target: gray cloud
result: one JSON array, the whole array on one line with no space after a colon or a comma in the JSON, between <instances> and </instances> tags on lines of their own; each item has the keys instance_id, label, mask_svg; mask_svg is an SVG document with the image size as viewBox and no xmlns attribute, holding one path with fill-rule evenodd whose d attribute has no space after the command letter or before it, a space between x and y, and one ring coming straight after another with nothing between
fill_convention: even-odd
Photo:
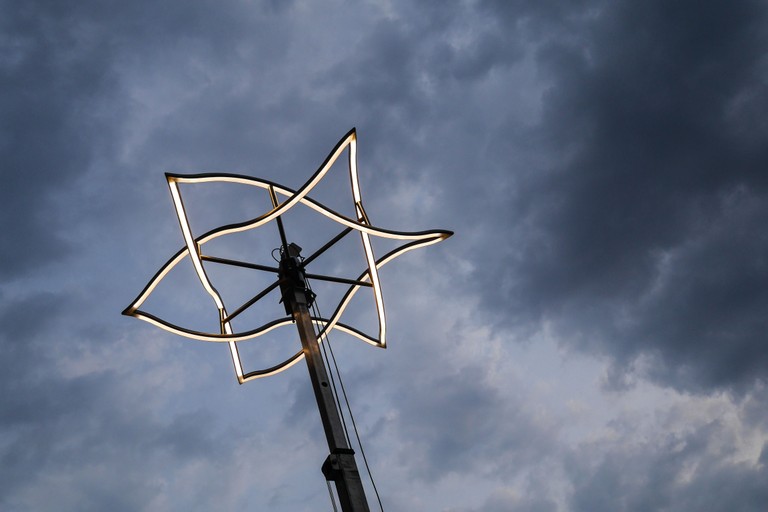
<instances>
[{"instance_id":1,"label":"gray cloud","mask_svg":"<svg viewBox=\"0 0 768 512\"><path fill-rule=\"evenodd\" d=\"M3 186L0 195L5 213L0 219L0 228L11 243L4 243L0 252L0 277L6 279L25 274L71 249L61 232L66 229L47 208L53 195L69 188L74 180L83 175L98 148L110 145L113 129L99 102L106 88L115 87L109 64L113 54L109 47L99 43L102 35L99 29L79 20L60 21L66 14L50 3L27 3L24 7L2 5L3 58L0 62L0 78L6 92L0 101L0 158L3 162Z\"/></svg>"},{"instance_id":2,"label":"gray cloud","mask_svg":"<svg viewBox=\"0 0 768 512\"><path fill-rule=\"evenodd\" d=\"M157 481L153 483L145 477L161 468L169 471L202 461L214 461L231 456L231 446L212 435L215 429L209 412L195 411L184 413L170 420L159 417L156 409L134 396L123 387L125 373L106 368L72 376L63 372L52 356L63 352L52 340L63 341L71 359L87 357L88 344L74 344L67 338L68 318L77 314L64 296L49 293L30 296L7 307L0 318L0 386L4 391L1 399L3 442L0 448L2 467L0 502L4 508L16 510L51 509L50 493L56 497L55 508L59 510L133 510L146 507L163 492ZM106 342L92 339L90 344Z\"/></svg>"},{"instance_id":3,"label":"gray cloud","mask_svg":"<svg viewBox=\"0 0 768 512\"><path fill-rule=\"evenodd\" d=\"M739 430L715 414L684 430L657 416L645 430L633 429L622 400L628 383L660 384L673 399L696 403L726 389L732 422L755 439L764 437L768 294L766 216L766 10L762 3L742 1L727 6L656 2L482 2L445 5L377 3L323 7L284 2L216 4L198 1L168 4L81 2L0 3L1 157L3 169L0 263L0 506L14 510L200 510L267 506L274 510L315 510L328 504L318 467L325 453L304 369L237 388L224 348L180 341L117 315L148 277L181 244L161 172L243 172L294 186L303 183L339 137L354 125L359 130L361 174L370 217L390 228L454 228L456 237L384 275L394 340L386 356L349 344L337 344L356 411L389 510L633 510L664 509L745 510L764 508L765 448L759 460L735 459ZM515 340L543 338L564 349L563 361L531 357L532 369L515 360L527 350ZM607 393L594 377L560 367L579 364L576 351L591 361L608 362ZM567 404L538 401L570 387L590 390ZM593 419L579 417L581 401L595 407ZM597 434L605 420L616 436ZM246 209L248 199L226 206Z\"/></svg>"},{"instance_id":4,"label":"gray cloud","mask_svg":"<svg viewBox=\"0 0 768 512\"><path fill-rule=\"evenodd\" d=\"M491 494L487 501L480 507L471 511L467 509L450 509L445 512L503 512L511 510L522 512L553 512L558 510L557 505L554 501L544 496L537 496L533 494L529 496L523 496L511 490L505 489L500 489Z\"/></svg>"},{"instance_id":5,"label":"gray cloud","mask_svg":"<svg viewBox=\"0 0 768 512\"><path fill-rule=\"evenodd\" d=\"M545 418L536 418L530 405L509 396L485 382L483 372L478 368L466 367L457 372L424 378L416 377L404 382L405 387L397 394L404 397L397 422L407 441L403 443L401 458L408 461L413 475L429 479L445 478L449 474L470 471L489 476L502 474L509 478L517 471L545 458L556 434L556 426ZM444 428L434 428L440 424Z\"/></svg>"},{"instance_id":6,"label":"gray cloud","mask_svg":"<svg viewBox=\"0 0 768 512\"><path fill-rule=\"evenodd\" d=\"M621 443L611 442L605 450L597 444L584 444L566 465L574 483L574 490L568 510L583 511L620 510L624 511L657 510L691 510L714 511L737 510L759 510L768 499L763 483L765 478L764 450L758 463L726 461L734 448L727 429L717 421L707 425L639 443L622 436Z\"/></svg>"},{"instance_id":7,"label":"gray cloud","mask_svg":"<svg viewBox=\"0 0 768 512\"><path fill-rule=\"evenodd\" d=\"M611 355L619 366L628 369L638 356L651 356L658 364L650 377L685 390L749 386L756 379L764 379L761 347L766 315L765 238L757 227L765 223L765 130L749 112L759 109L766 99L764 54L766 9L753 1L726 6L647 3L613 3L565 16L558 29L543 37L537 59L542 73L551 84L545 95L543 118L536 137L557 163L523 179L521 199L508 221L529 227L512 241L516 254L506 269L506 299L513 299L513 318L523 322L543 318L557 325L565 343Z\"/></svg>"}]
</instances>

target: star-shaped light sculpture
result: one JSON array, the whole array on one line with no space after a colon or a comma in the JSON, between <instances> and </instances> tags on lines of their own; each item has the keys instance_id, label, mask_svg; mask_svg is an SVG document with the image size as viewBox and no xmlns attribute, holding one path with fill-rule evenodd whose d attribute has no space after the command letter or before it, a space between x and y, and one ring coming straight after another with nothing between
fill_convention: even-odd
<instances>
[{"instance_id":1,"label":"star-shaped light sculpture","mask_svg":"<svg viewBox=\"0 0 768 512\"><path fill-rule=\"evenodd\" d=\"M284 249L287 245L280 219L291 207L302 204L344 226L342 231L322 247L302 261L302 269L326 250L352 231L357 231L360 235L367 266L355 280L305 274L310 277L350 284L331 316L327 318L313 316L312 321L319 327L318 342L332 329L343 331L377 347L386 348L386 322L378 269L405 252L439 242L451 236L452 231L442 230L404 232L375 227L371 223L362 204L357 168L356 133L354 127L336 145L319 168L303 186L296 190L262 179L241 175L224 173L187 175L166 173L166 178L185 243L183 247L164 264L131 304L123 311L124 315L132 316L182 336L203 341L228 343L237 379L239 383L277 373L299 362L305 354L301 350L285 360L269 368L244 372L236 343L263 335L278 327L291 324L294 320L289 316L276 319L248 331L234 332L231 321L237 316L280 285L279 279L229 314L220 294L213 285L205 269L205 262L221 263L277 273L278 269L257 264L220 258L203 254L202 249L205 244L224 235L255 229L274 220L278 222ZM272 204L272 209L255 218L242 222L219 227L197 237L193 235L178 184L227 182L252 186L267 190ZM211 333L192 330L169 322L140 309L152 292L173 268L188 257L203 287L213 300L219 314L220 333ZM342 153L348 149L349 173L356 218L350 218L334 211L309 197L309 192L322 180ZM374 337L340 321L341 315L356 293L365 286L372 289L378 320L378 334ZM403 244L377 259L374 254L371 242L373 236L403 241Z\"/></svg>"}]
</instances>

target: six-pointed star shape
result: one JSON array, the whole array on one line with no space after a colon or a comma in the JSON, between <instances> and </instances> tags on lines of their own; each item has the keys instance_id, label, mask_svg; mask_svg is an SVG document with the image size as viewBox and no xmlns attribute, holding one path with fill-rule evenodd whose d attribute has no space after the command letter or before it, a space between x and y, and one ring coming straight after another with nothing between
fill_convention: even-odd
<instances>
[{"instance_id":1,"label":"six-pointed star shape","mask_svg":"<svg viewBox=\"0 0 768 512\"><path fill-rule=\"evenodd\" d=\"M246 372L242 368L237 342L260 336L278 327L293 323L290 317L279 318L248 331L234 333L230 320L277 286L275 282L232 313L228 313L221 296L211 282L206 272L204 262L213 261L264 270L273 270L259 265L233 261L203 255L201 249L204 244L223 235L254 229L279 218L291 208L300 203L332 219L346 228L322 249L303 261L305 266L321 252L353 230L359 231L367 264L366 268L356 280L348 280L350 285L330 318L311 317L319 328L318 341L332 329L338 329L378 347L386 348L386 323L378 273L378 269L398 256L410 250L439 242L451 236L452 232L444 230L413 232L403 232L374 227L370 222L362 204L356 162L356 132L353 127L337 144L320 167L304 185L296 190L265 180L237 174L204 174L186 175L166 173L166 177L186 245L165 263L131 304L122 313L140 319L182 336L204 341L228 343L239 383L274 374L291 366L301 360L303 352L299 351L287 359L269 368ZM222 226L197 237L193 236L178 184L183 183L205 183L209 182L232 182L262 188L268 192L272 203L272 209L257 217L244 222ZM194 269L204 288L213 300L219 312L220 333L210 333L191 330L169 322L139 309L170 270L187 257L191 259ZM356 219L341 215L307 196L333 166L338 157L348 148L349 170ZM379 329L378 336L373 337L341 322L340 317L354 295L363 286L372 288L377 312ZM371 244L371 235L405 242L379 259L375 258Z\"/></svg>"}]
</instances>

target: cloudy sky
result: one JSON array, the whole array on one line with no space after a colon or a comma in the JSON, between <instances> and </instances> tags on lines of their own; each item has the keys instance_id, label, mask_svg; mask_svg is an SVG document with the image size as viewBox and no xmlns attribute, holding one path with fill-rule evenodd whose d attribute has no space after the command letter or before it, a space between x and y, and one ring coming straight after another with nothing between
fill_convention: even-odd
<instances>
[{"instance_id":1,"label":"cloudy sky","mask_svg":"<svg viewBox=\"0 0 768 512\"><path fill-rule=\"evenodd\" d=\"M404 256L381 271L390 331L386 352L338 333L331 338L385 511L497 512L694 510L699 511L762 511L768 508L768 7L764 1L506 1L412 2L206 1L2 1L0 5L0 229L0 509L11 511L333 510L320 466L327 453L305 366L238 386L226 346L183 339L120 314L165 260L184 245L163 173L231 172L258 176L296 188L306 180L349 128L357 127L361 186L369 217L377 226L407 230L447 228L457 233L448 241ZM254 191L189 188L188 207L199 232L265 210ZM192 322L213 307L187 264L151 306ZM252 364L300 346L292 329L242 349ZM330 206L349 207L348 180L342 165L318 192ZM311 249L317 216L289 223L294 241ZM361 271L360 261L329 253L329 266ZM237 277L233 292L248 297L258 283ZM369 306L363 297L348 321L365 323ZM252 245L253 260L268 259L274 243ZM324 310L333 308L332 290L317 299Z\"/></svg>"}]
</instances>

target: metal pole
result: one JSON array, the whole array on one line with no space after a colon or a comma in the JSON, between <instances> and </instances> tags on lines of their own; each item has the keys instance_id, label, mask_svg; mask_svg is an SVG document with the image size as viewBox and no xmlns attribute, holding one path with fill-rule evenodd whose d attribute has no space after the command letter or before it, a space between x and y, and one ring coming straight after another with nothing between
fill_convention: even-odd
<instances>
[{"instance_id":1,"label":"metal pole","mask_svg":"<svg viewBox=\"0 0 768 512\"><path fill-rule=\"evenodd\" d=\"M286 249L280 264L284 304L296 323L314 392L330 452L321 469L327 480L334 481L341 506L343 512L369 512L368 506L359 472L355 461L354 454L347 441L333 392L330 386L327 373L309 311L308 295L302 271L297 259L298 251L293 255L288 254Z\"/></svg>"}]
</instances>

